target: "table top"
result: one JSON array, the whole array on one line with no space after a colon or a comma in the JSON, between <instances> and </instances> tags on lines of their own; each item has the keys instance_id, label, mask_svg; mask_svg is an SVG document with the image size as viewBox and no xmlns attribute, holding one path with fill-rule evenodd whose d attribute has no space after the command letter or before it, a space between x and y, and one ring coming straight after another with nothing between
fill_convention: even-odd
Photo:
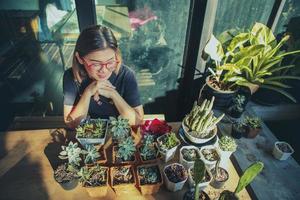
<instances>
[{"instance_id":1,"label":"table top","mask_svg":"<svg viewBox=\"0 0 300 200\"><path fill-rule=\"evenodd\" d=\"M92 199L84 188L79 185L74 189L69 191L64 190L53 178L53 167L58 159L57 156L59 153L61 144L53 141L52 137L53 133L59 132L66 134L65 129L44 129L42 130L10 131L1 133L0 142L0 189L0 199L81 199ZM189 189L187 181L182 191L174 192L169 192L163 184L157 194L142 196L138 191L134 195L131 193L130 199L182 199L183 195ZM234 190L237 184L238 178L238 174L231 162L228 169L230 177L223 189ZM205 190L212 199L218 198L220 191L208 186ZM105 199L125 199L129 196L117 196L110 188ZM251 199L247 191L244 190L239 193L240 198L244 200ZM176 133L181 123L170 123ZM178 149L175 158L168 163L178 162L178 157L179 147ZM167 164L160 160L159 163L161 168ZM109 155L110 148L107 148L107 154Z\"/></svg>"}]
</instances>

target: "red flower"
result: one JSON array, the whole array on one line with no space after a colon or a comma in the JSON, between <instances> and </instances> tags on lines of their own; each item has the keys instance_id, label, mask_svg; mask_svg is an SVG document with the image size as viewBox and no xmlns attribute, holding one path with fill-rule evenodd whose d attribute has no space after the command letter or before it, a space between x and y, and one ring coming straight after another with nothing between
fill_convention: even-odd
<instances>
[{"instance_id":1,"label":"red flower","mask_svg":"<svg viewBox=\"0 0 300 200\"><path fill-rule=\"evenodd\" d=\"M170 132L172 128L165 122L167 121L156 119L156 118L153 120L146 120L144 124L142 125L141 126L141 130L142 134L148 133L153 134L157 134L161 135Z\"/></svg>"}]
</instances>

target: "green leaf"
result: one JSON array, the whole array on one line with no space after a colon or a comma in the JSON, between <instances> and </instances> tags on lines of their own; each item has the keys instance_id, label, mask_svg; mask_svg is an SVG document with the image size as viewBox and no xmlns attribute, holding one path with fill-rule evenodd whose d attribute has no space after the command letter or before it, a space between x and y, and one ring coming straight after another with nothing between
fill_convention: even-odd
<instances>
[{"instance_id":1,"label":"green leaf","mask_svg":"<svg viewBox=\"0 0 300 200\"><path fill-rule=\"evenodd\" d=\"M282 69L287 69L295 67L295 65L287 65L285 66L277 67L273 69L269 70L269 71L273 73L279 71L284 70Z\"/></svg>"},{"instance_id":2,"label":"green leaf","mask_svg":"<svg viewBox=\"0 0 300 200\"><path fill-rule=\"evenodd\" d=\"M239 67L234 64L225 64L219 67L220 69L225 70L239 74L241 74L241 69L240 71Z\"/></svg>"},{"instance_id":3,"label":"green leaf","mask_svg":"<svg viewBox=\"0 0 300 200\"><path fill-rule=\"evenodd\" d=\"M251 35L252 33L257 39L258 44L260 44L267 45L271 43L276 39L274 35L270 29L265 25L261 23L255 23L251 31Z\"/></svg>"},{"instance_id":4,"label":"green leaf","mask_svg":"<svg viewBox=\"0 0 300 200\"><path fill-rule=\"evenodd\" d=\"M220 62L224 56L224 52L222 46L222 44L217 40L213 34L212 34L210 39L206 45L204 49L204 52L208 54L212 59L218 62Z\"/></svg>"},{"instance_id":5,"label":"green leaf","mask_svg":"<svg viewBox=\"0 0 300 200\"><path fill-rule=\"evenodd\" d=\"M291 86L285 84L278 81L275 81L265 80L264 83L265 84L272 86L275 86L283 88L291 88Z\"/></svg>"},{"instance_id":6,"label":"green leaf","mask_svg":"<svg viewBox=\"0 0 300 200\"><path fill-rule=\"evenodd\" d=\"M300 80L300 77L296 76L291 76L285 75L287 76L276 76L267 78L264 80L270 80L268 81L276 80L291 79L296 80Z\"/></svg>"},{"instance_id":7,"label":"green leaf","mask_svg":"<svg viewBox=\"0 0 300 200\"><path fill-rule=\"evenodd\" d=\"M264 47L264 45L251 45L253 46L246 47L242 49L237 53L234 56L232 61L233 63L239 61L239 60L244 58L247 57L252 57L256 55L262 51Z\"/></svg>"},{"instance_id":8,"label":"green leaf","mask_svg":"<svg viewBox=\"0 0 300 200\"><path fill-rule=\"evenodd\" d=\"M205 175L205 171L206 171L204 162L199 158L198 157L195 161L194 166L194 180L196 185L202 181Z\"/></svg>"},{"instance_id":9,"label":"green leaf","mask_svg":"<svg viewBox=\"0 0 300 200\"><path fill-rule=\"evenodd\" d=\"M259 87L272 90L277 92L285 96L295 103L297 102L295 98L285 91L283 89L276 87L266 85L262 85Z\"/></svg>"},{"instance_id":10,"label":"green leaf","mask_svg":"<svg viewBox=\"0 0 300 200\"><path fill-rule=\"evenodd\" d=\"M233 38L231 42L230 43L230 44L227 49L228 51L232 52L238 47L242 45L249 40L249 33L241 33L239 34Z\"/></svg>"}]
</instances>

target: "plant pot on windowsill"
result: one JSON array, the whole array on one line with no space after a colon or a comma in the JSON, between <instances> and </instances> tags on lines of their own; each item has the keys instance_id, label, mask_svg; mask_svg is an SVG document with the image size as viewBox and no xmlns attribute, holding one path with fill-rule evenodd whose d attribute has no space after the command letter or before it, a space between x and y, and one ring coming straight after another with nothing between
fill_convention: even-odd
<instances>
[{"instance_id":1,"label":"plant pot on windowsill","mask_svg":"<svg viewBox=\"0 0 300 200\"><path fill-rule=\"evenodd\" d=\"M220 156L216 148L217 147L211 146L213 145L209 145L201 148L199 152L200 152L200 156L201 158L204 162L206 166L210 169L215 166L216 162L220 159Z\"/></svg>"},{"instance_id":2,"label":"plant pot on windowsill","mask_svg":"<svg viewBox=\"0 0 300 200\"><path fill-rule=\"evenodd\" d=\"M156 164L150 164L146 165L141 165L137 167L137 171L138 187L139 187L142 194L143 195L150 194L154 194L158 192L160 188L160 187L163 183L163 181L161 173L158 165Z\"/></svg>"},{"instance_id":3,"label":"plant pot on windowsill","mask_svg":"<svg viewBox=\"0 0 300 200\"><path fill-rule=\"evenodd\" d=\"M181 164L187 169L188 169L192 166L193 166L198 155L199 156L200 156L199 149L197 147L193 146L182 146L179 152L179 160L180 164Z\"/></svg>"},{"instance_id":4,"label":"plant pot on windowsill","mask_svg":"<svg viewBox=\"0 0 300 200\"><path fill-rule=\"evenodd\" d=\"M106 140L107 133L108 127L108 120L104 119L91 119L87 121L83 121L76 129L76 138L82 146L85 146L91 144L104 144Z\"/></svg>"},{"instance_id":5,"label":"plant pot on windowsill","mask_svg":"<svg viewBox=\"0 0 300 200\"><path fill-rule=\"evenodd\" d=\"M274 143L273 152L272 152L274 157L279 160L285 160L289 158L294 152L294 150L291 146L291 145L285 142L279 141L278 141Z\"/></svg>"},{"instance_id":6,"label":"plant pot on windowsill","mask_svg":"<svg viewBox=\"0 0 300 200\"><path fill-rule=\"evenodd\" d=\"M159 151L162 156L164 160L164 162L168 162L170 160L174 158L177 147L180 145L180 142L178 138L176 137L175 133L172 132L161 136L157 138L157 144Z\"/></svg>"},{"instance_id":7,"label":"plant pot on windowsill","mask_svg":"<svg viewBox=\"0 0 300 200\"><path fill-rule=\"evenodd\" d=\"M111 167L110 170L110 176L111 186L114 190L116 194L120 196L122 195L126 195L137 192L137 188L135 187L136 183L135 180L136 182L134 171L132 166L130 165L126 165L124 166Z\"/></svg>"},{"instance_id":8,"label":"plant pot on windowsill","mask_svg":"<svg viewBox=\"0 0 300 200\"><path fill-rule=\"evenodd\" d=\"M102 198L106 196L109 185L108 182L109 172L109 168L98 165L97 166L91 167L83 167L79 173L81 177L79 181L83 184L82 185L87 191L90 197L97 198Z\"/></svg>"},{"instance_id":9,"label":"plant pot on windowsill","mask_svg":"<svg viewBox=\"0 0 300 200\"><path fill-rule=\"evenodd\" d=\"M167 189L174 192L182 189L188 177L187 172L183 165L182 165L178 163L172 163L172 164L165 166L163 172L165 178L165 182Z\"/></svg>"},{"instance_id":10,"label":"plant pot on windowsill","mask_svg":"<svg viewBox=\"0 0 300 200\"><path fill-rule=\"evenodd\" d=\"M200 191L203 190L208 186L212 179L212 176L208 168L206 166L205 169L205 174L203 179L198 185L198 186L200 189ZM195 188L194 174L193 170L194 166L193 166L188 169L188 179L189 187L191 188Z\"/></svg>"},{"instance_id":11,"label":"plant pot on windowsill","mask_svg":"<svg viewBox=\"0 0 300 200\"><path fill-rule=\"evenodd\" d=\"M211 171L211 173L213 178L211 182L210 183L211 186L217 189L219 189L224 186L224 185L229 178L229 174L226 169L220 167L218 168L219 172L217 176L215 172L216 171L214 167Z\"/></svg>"},{"instance_id":12,"label":"plant pot on windowsill","mask_svg":"<svg viewBox=\"0 0 300 200\"><path fill-rule=\"evenodd\" d=\"M66 163L59 166L58 167L54 172L54 179L60 184L62 188L66 190L70 190L74 189L78 185L78 181L77 170L76 171L74 167L74 171L68 169L68 164Z\"/></svg>"}]
</instances>

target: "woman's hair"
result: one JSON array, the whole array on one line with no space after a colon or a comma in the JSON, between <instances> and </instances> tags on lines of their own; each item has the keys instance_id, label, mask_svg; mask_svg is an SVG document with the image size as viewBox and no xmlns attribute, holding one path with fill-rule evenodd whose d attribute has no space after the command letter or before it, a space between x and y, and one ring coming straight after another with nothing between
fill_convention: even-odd
<instances>
[{"instance_id":1,"label":"woman's hair","mask_svg":"<svg viewBox=\"0 0 300 200\"><path fill-rule=\"evenodd\" d=\"M92 52L98 50L103 50L109 48L113 49L116 53L117 59L121 61L121 55L119 50L117 41L112 31L108 28L104 26L99 25L95 25L87 28L82 31L78 37L74 51L73 58L72 69L74 76L75 80L79 81L80 82L85 78L87 77L87 72L84 67L84 65L80 64L76 58L75 53L78 52L79 56L83 57ZM114 73L118 73L119 67L120 69L121 62L119 62L119 63Z\"/></svg>"}]
</instances>

